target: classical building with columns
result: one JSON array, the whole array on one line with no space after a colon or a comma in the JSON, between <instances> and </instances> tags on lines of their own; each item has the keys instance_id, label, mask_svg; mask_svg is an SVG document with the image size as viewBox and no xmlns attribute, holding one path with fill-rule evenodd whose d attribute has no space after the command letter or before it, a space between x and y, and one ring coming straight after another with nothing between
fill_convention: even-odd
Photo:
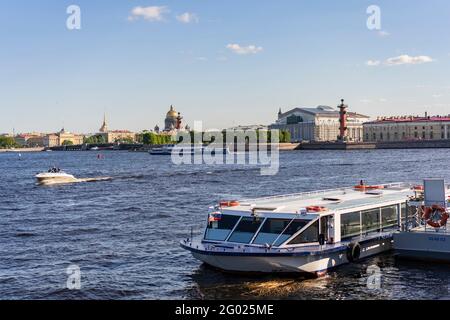
<instances>
[{"instance_id":1,"label":"classical building with columns","mask_svg":"<svg viewBox=\"0 0 450 320\"><path fill-rule=\"evenodd\" d=\"M52 147L61 146L65 144L65 143L69 143L75 145L79 145L83 144L84 136L82 135L70 133L63 128L62 130L56 133L47 135L43 138L43 145L46 147Z\"/></svg>"},{"instance_id":2,"label":"classical building with columns","mask_svg":"<svg viewBox=\"0 0 450 320\"><path fill-rule=\"evenodd\" d=\"M358 113L346 111L347 107L342 100L342 106L345 106L343 117L339 109L327 106L309 107L299 107L283 113L280 108L277 121L268 128L272 129L276 129L290 132L292 142L312 141L315 142L328 142L342 140L353 142L359 142L363 141L363 123L369 121L369 117ZM341 137L341 128L345 129L343 132L344 137ZM342 119L346 119L342 127L341 125Z\"/></svg>"},{"instance_id":3,"label":"classical building with columns","mask_svg":"<svg viewBox=\"0 0 450 320\"><path fill-rule=\"evenodd\" d=\"M425 115L424 117L414 116L392 117L382 117L372 122L368 122L364 124L364 140L368 142L408 141L421 140L443 140L450 139L450 115L446 116L431 116Z\"/></svg>"}]
</instances>

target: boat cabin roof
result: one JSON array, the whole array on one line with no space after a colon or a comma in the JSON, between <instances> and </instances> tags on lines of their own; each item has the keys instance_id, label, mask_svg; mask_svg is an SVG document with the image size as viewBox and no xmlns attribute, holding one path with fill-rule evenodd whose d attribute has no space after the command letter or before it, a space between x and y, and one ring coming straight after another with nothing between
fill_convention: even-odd
<instances>
[{"instance_id":1,"label":"boat cabin roof","mask_svg":"<svg viewBox=\"0 0 450 320\"><path fill-rule=\"evenodd\" d=\"M380 189L362 189L358 190L354 187L341 188L314 192L309 192L287 195L275 196L256 199L247 199L239 202L239 206L222 208L224 213L250 213L255 212L269 214L297 214L303 209L315 206L324 208L322 212L317 212L317 215L335 212L371 209L371 207L378 207L407 201L409 196L414 196L413 184L403 183L390 184L382 185Z\"/></svg>"}]
</instances>

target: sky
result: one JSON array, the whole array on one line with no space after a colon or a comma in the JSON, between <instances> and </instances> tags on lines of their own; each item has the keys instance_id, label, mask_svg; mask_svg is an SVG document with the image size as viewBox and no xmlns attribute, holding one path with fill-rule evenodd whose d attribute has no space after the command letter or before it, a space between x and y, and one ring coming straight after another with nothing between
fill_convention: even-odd
<instances>
[{"instance_id":1,"label":"sky","mask_svg":"<svg viewBox=\"0 0 450 320\"><path fill-rule=\"evenodd\" d=\"M97 0L1 0L0 8L0 132L55 132L63 127L72 132L88 133L98 131L106 112L110 128L138 131L163 125L166 112L172 104L192 127L193 121L203 121L204 128L224 128L241 125L274 123L280 107L284 111L300 106L337 105L342 97L352 110L372 117L409 114L450 114L450 2L446 0L414 1L406 0L386 1L276 0L119 0L115 1ZM71 4L80 7L81 29L67 29L67 9ZM379 29L368 28L367 21L373 14L366 11L371 4L380 7Z\"/></svg>"}]
</instances>

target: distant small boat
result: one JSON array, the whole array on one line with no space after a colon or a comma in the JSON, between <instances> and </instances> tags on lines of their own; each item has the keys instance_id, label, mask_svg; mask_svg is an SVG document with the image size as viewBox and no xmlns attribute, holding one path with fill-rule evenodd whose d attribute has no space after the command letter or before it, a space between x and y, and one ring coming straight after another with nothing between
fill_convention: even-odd
<instances>
[{"instance_id":1,"label":"distant small boat","mask_svg":"<svg viewBox=\"0 0 450 320\"><path fill-rule=\"evenodd\" d=\"M97 151L101 149L98 147L94 147L89 150L93 151Z\"/></svg>"},{"instance_id":2,"label":"distant small boat","mask_svg":"<svg viewBox=\"0 0 450 320\"><path fill-rule=\"evenodd\" d=\"M207 146L198 146L186 147L182 146L178 147L174 145L169 145L165 146L156 148L152 148L149 152L149 154L154 155L172 155L174 152L179 154L186 153L192 155L209 153L213 155L218 154L231 154L229 148L211 148Z\"/></svg>"}]
</instances>

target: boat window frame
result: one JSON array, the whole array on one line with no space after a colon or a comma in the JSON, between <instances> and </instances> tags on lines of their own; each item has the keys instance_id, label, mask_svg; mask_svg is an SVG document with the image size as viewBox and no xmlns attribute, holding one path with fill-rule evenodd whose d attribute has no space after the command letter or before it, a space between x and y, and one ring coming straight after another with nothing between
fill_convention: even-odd
<instances>
[{"instance_id":1,"label":"boat window frame","mask_svg":"<svg viewBox=\"0 0 450 320\"><path fill-rule=\"evenodd\" d=\"M341 240L340 241L351 239L355 237L360 237L363 235L362 226L362 212L364 211L376 209L376 208L377 207L365 210L349 211L344 213L340 213L339 215L340 225L339 224L340 232L341 237L340 235ZM347 214L355 214L353 213L358 213L359 215L359 233L357 234L353 234L344 236L342 232L342 227L343 225L342 220L342 216L346 215Z\"/></svg>"},{"instance_id":2,"label":"boat window frame","mask_svg":"<svg viewBox=\"0 0 450 320\"><path fill-rule=\"evenodd\" d=\"M296 221L297 220L308 222L304 220L306 219L302 219L296 216L296 217L291 219L285 218L270 217L266 217L260 227L255 234L253 240L248 244L256 246L265 246L262 244L254 243L266 221L270 219L279 220L289 220L289 221L288 225L284 228L282 232L276 235L277 238L273 241L273 243L278 241L279 238L286 232L289 225ZM305 228L309 223L309 221L303 228L299 230L289 238L278 246L270 244L273 247L279 248L280 247L293 236Z\"/></svg>"},{"instance_id":3,"label":"boat window frame","mask_svg":"<svg viewBox=\"0 0 450 320\"><path fill-rule=\"evenodd\" d=\"M320 225L320 221L321 216L319 215L315 218L310 220L310 222L304 226L301 230L297 231L298 232L294 234L279 246L277 247L279 248L283 247L284 248L294 248L308 246L319 244L319 241L315 242L300 244L293 244L289 245L288 243L294 239L315 223L319 221L319 226Z\"/></svg>"},{"instance_id":4,"label":"boat window frame","mask_svg":"<svg viewBox=\"0 0 450 320\"><path fill-rule=\"evenodd\" d=\"M401 210L401 204L397 204L393 205L380 207L380 227L381 232L384 232L385 230L389 230L391 229L399 226L399 210ZM395 206L396 215L395 213L396 220L396 224L394 224L386 226L383 225L383 209L394 208Z\"/></svg>"},{"instance_id":5,"label":"boat window frame","mask_svg":"<svg viewBox=\"0 0 450 320\"><path fill-rule=\"evenodd\" d=\"M241 215L235 225L230 232L226 238L223 242L229 242L229 239L234 232L235 230L242 220L244 216L242 215Z\"/></svg>"},{"instance_id":6,"label":"boat window frame","mask_svg":"<svg viewBox=\"0 0 450 320\"><path fill-rule=\"evenodd\" d=\"M240 216L236 223L227 236L225 240L218 240L206 239L206 237L209 227L208 229L209 219L209 213L208 216L206 227L203 235L203 239L202 241L212 242L219 243L226 242L227 240L231 235L231 234L235 229L237 225L238 225L242 218L242 216ZM227 215L234 216L238 216L238 215L227 214Z\"/></svg>"},{"instance_id":7,"label":"boat window frame","mask_svg":"<svg viewBox=\"0 0 450 320\"><path fill-rule=\"evenodd\" d=\"M244 215L240 217L240 218L224 242L241 245L252 245L252 241L254 236L258 234L258 232L263 224L266 220L268 218L264 217L255 217L251 215L250 216ZM236 229L244 218L262 218L263 220L258 228L248 243L238 242L229 241Z\"/></svg>"},{"instance_id":8,"label":"boat window frame","mask_svg":"<svg viewBox=\"0 0 450 320\"><path fill-rule=\"evenodd\" d=\"M382 232L382 210L385 206L381 207L364 210L361 210L360 213L361 219L360 217L361 223L360 229L361 231L361 235L366 236L372 233L378 233ZM375 229L371 229L365 230L365 226L364 222L365 222L364 218L364 214L375 213L373 212L378 211L378 218L377 216L378 223L378 227Z\"/></svg>"}]
</instances>

